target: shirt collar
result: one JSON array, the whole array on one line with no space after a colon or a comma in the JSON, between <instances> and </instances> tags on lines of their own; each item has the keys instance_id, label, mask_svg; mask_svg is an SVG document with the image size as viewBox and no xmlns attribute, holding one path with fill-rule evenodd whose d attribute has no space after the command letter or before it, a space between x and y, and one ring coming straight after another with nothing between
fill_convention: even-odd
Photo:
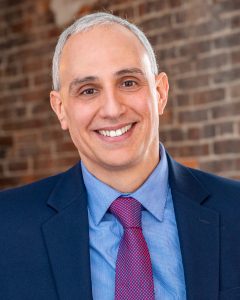
<instances>
[{"instance_id":1,"label":"shirt collar","mask_svg":"<svg viewBox=\"0 0 240 300\"><path fill-rule=\"evenodd\" d=\"M166 153L163 145L160 143L160 161L156 167L144 183L135 192L128 194L124 194L112 188L98 179L87 170L82 161L81 160L81 164L84 182L87 190L88 198L88 203L89 211L96 226L99 224L113 201L120 196L125 196L132 197L136 199L142 204L144 208L152 214L157 220L162 221L164 213L164 209L167 197L168 189L168 166L167 162Z\"/></svg>"}]
</instances>

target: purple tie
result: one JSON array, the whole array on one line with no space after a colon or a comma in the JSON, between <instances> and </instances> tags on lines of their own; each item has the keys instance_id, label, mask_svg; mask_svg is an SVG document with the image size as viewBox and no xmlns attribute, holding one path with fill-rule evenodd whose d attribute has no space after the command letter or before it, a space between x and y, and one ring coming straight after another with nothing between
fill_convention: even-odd
<instances>
[{"instance_id":1,"label":"purple tie","mask_svg":"<svg viewBox=\"0 0 240 300\"><path fill-rule=\"evenodd\" d=\"M111 213L117 217L124 229L124 233L120 243L117 259L116 266L115 291L115 300L154 300L154 287L151 261L149 251L142 232L141 221L141 204L136 199L129 197L119 197L111 204L110 209Z\"/></svg>"}]
</instances>

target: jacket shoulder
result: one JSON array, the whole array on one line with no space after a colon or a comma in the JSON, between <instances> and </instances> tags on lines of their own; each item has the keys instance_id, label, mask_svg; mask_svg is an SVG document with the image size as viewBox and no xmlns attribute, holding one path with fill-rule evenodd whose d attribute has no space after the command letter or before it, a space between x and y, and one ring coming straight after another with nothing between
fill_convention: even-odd
<instances>
[{"instance_id":1,"label":"jacket shoulder","mask_svg":"<svg viewBox=\"0 0 240 300\"><path fill-rule=\"evenodd\" d=\"M240 183L239 181L222 177L209 173L203 171L190 169L190 171L205 188L209 193L209 197L205 200L204 205L205 206L216 211L221 214L221 218L223 223L238 224L240 225L239 221L240 215Z\"/></svg>"},{"instance_id":2,"label":"jacket shoulder","mask_svg":"<svg viewBox=\"0 0 240 300\"><path fill-rule=\"evenodd\" d=\"M220 193L228 193L232 194L239 193L240 191L240 181L238 180L223 177L210 173L196 169L193 169L189 168L189 171L211 192L212 191Z\"/></svg>"},{"instance_id":3,"label":"jacket shoulder","mask_svg":"<svg viewBox=\"0 0 240 300\"><path fill-rule=\"evenodd\" d=\"M18 187L8 189L0 191L0 201L4 200L6 197L9 201L11 199L18 198L31 195L31 197L39 195L39 194L48 193L57 182L63 174L58 174L53 176L45 178L35 182L31 183Z\"/></svg>"},{"instance_id":4,"label":"jacket shoulder","mask_svg":"<svg viewBox=\"0 0 240 300\"><path fill-rule=\"evenodd\" d=\"M5 204L3 203L8 202L8 203L13 202L17 202L15 203L21 202L21 205L22 204L29 199L31 199L31 201L43 199L47 199L55 187L62 177L63 177L72 170L75 166L64 172L45 178L42 179L22 186L8 189L0 191L0 206Z\"/></svg>"}]
</instances>

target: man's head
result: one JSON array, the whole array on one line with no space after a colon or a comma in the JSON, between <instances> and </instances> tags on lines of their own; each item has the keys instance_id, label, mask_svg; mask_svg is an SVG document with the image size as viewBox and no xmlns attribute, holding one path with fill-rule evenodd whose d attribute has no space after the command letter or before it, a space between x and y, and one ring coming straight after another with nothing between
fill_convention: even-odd
<instances>
[{"instance_id":1,"label":"man's head","mask_svg":"<svg viewBox=\"0 0 240 300\"><path fill-rule=\"evenodd\" d=\"M55 90L51 92L51 104L59 119L63 130L69 130L72 139L84 163L91 172L97 177L108 183L112 175L118 173L124 173L145 178L149 175L159 160L159 139L158 134L159 114L162 114L167 101L168 83L166 73L157 74L157 69L154 55L151 47L146 49L145 45L141 40L148 40L141 32L142 39L126 26L127 22L108 14L93 14L77 21L73 24L85 24L84 30L77 30L71 35L65 35L62 52L57 44L55 56L59 57L59 63L53 68L59 75L55 81ZM106 16L107 21L94 24L90 27L86 25L87 20L94 22L94 17L102 19ZM110 18L123 21L113 22Z\"/></svg>"}]
</instances>

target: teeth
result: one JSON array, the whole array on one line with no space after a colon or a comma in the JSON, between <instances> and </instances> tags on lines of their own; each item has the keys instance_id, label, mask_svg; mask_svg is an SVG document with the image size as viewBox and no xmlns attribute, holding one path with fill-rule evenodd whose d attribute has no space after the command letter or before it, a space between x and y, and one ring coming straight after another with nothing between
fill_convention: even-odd
<instances>
[{"instance_id":1,"label":"teeth","mask_svg":"<svg viewBox=\"0 0 240 300\"><path fill-rule=\"evenodd\" d=\"M101 135L111 137L117 137L122 135L128 131L132 126L132 124L131 124L116 130L100 130L98 131Z\"/></svg>"}]
</instances>

